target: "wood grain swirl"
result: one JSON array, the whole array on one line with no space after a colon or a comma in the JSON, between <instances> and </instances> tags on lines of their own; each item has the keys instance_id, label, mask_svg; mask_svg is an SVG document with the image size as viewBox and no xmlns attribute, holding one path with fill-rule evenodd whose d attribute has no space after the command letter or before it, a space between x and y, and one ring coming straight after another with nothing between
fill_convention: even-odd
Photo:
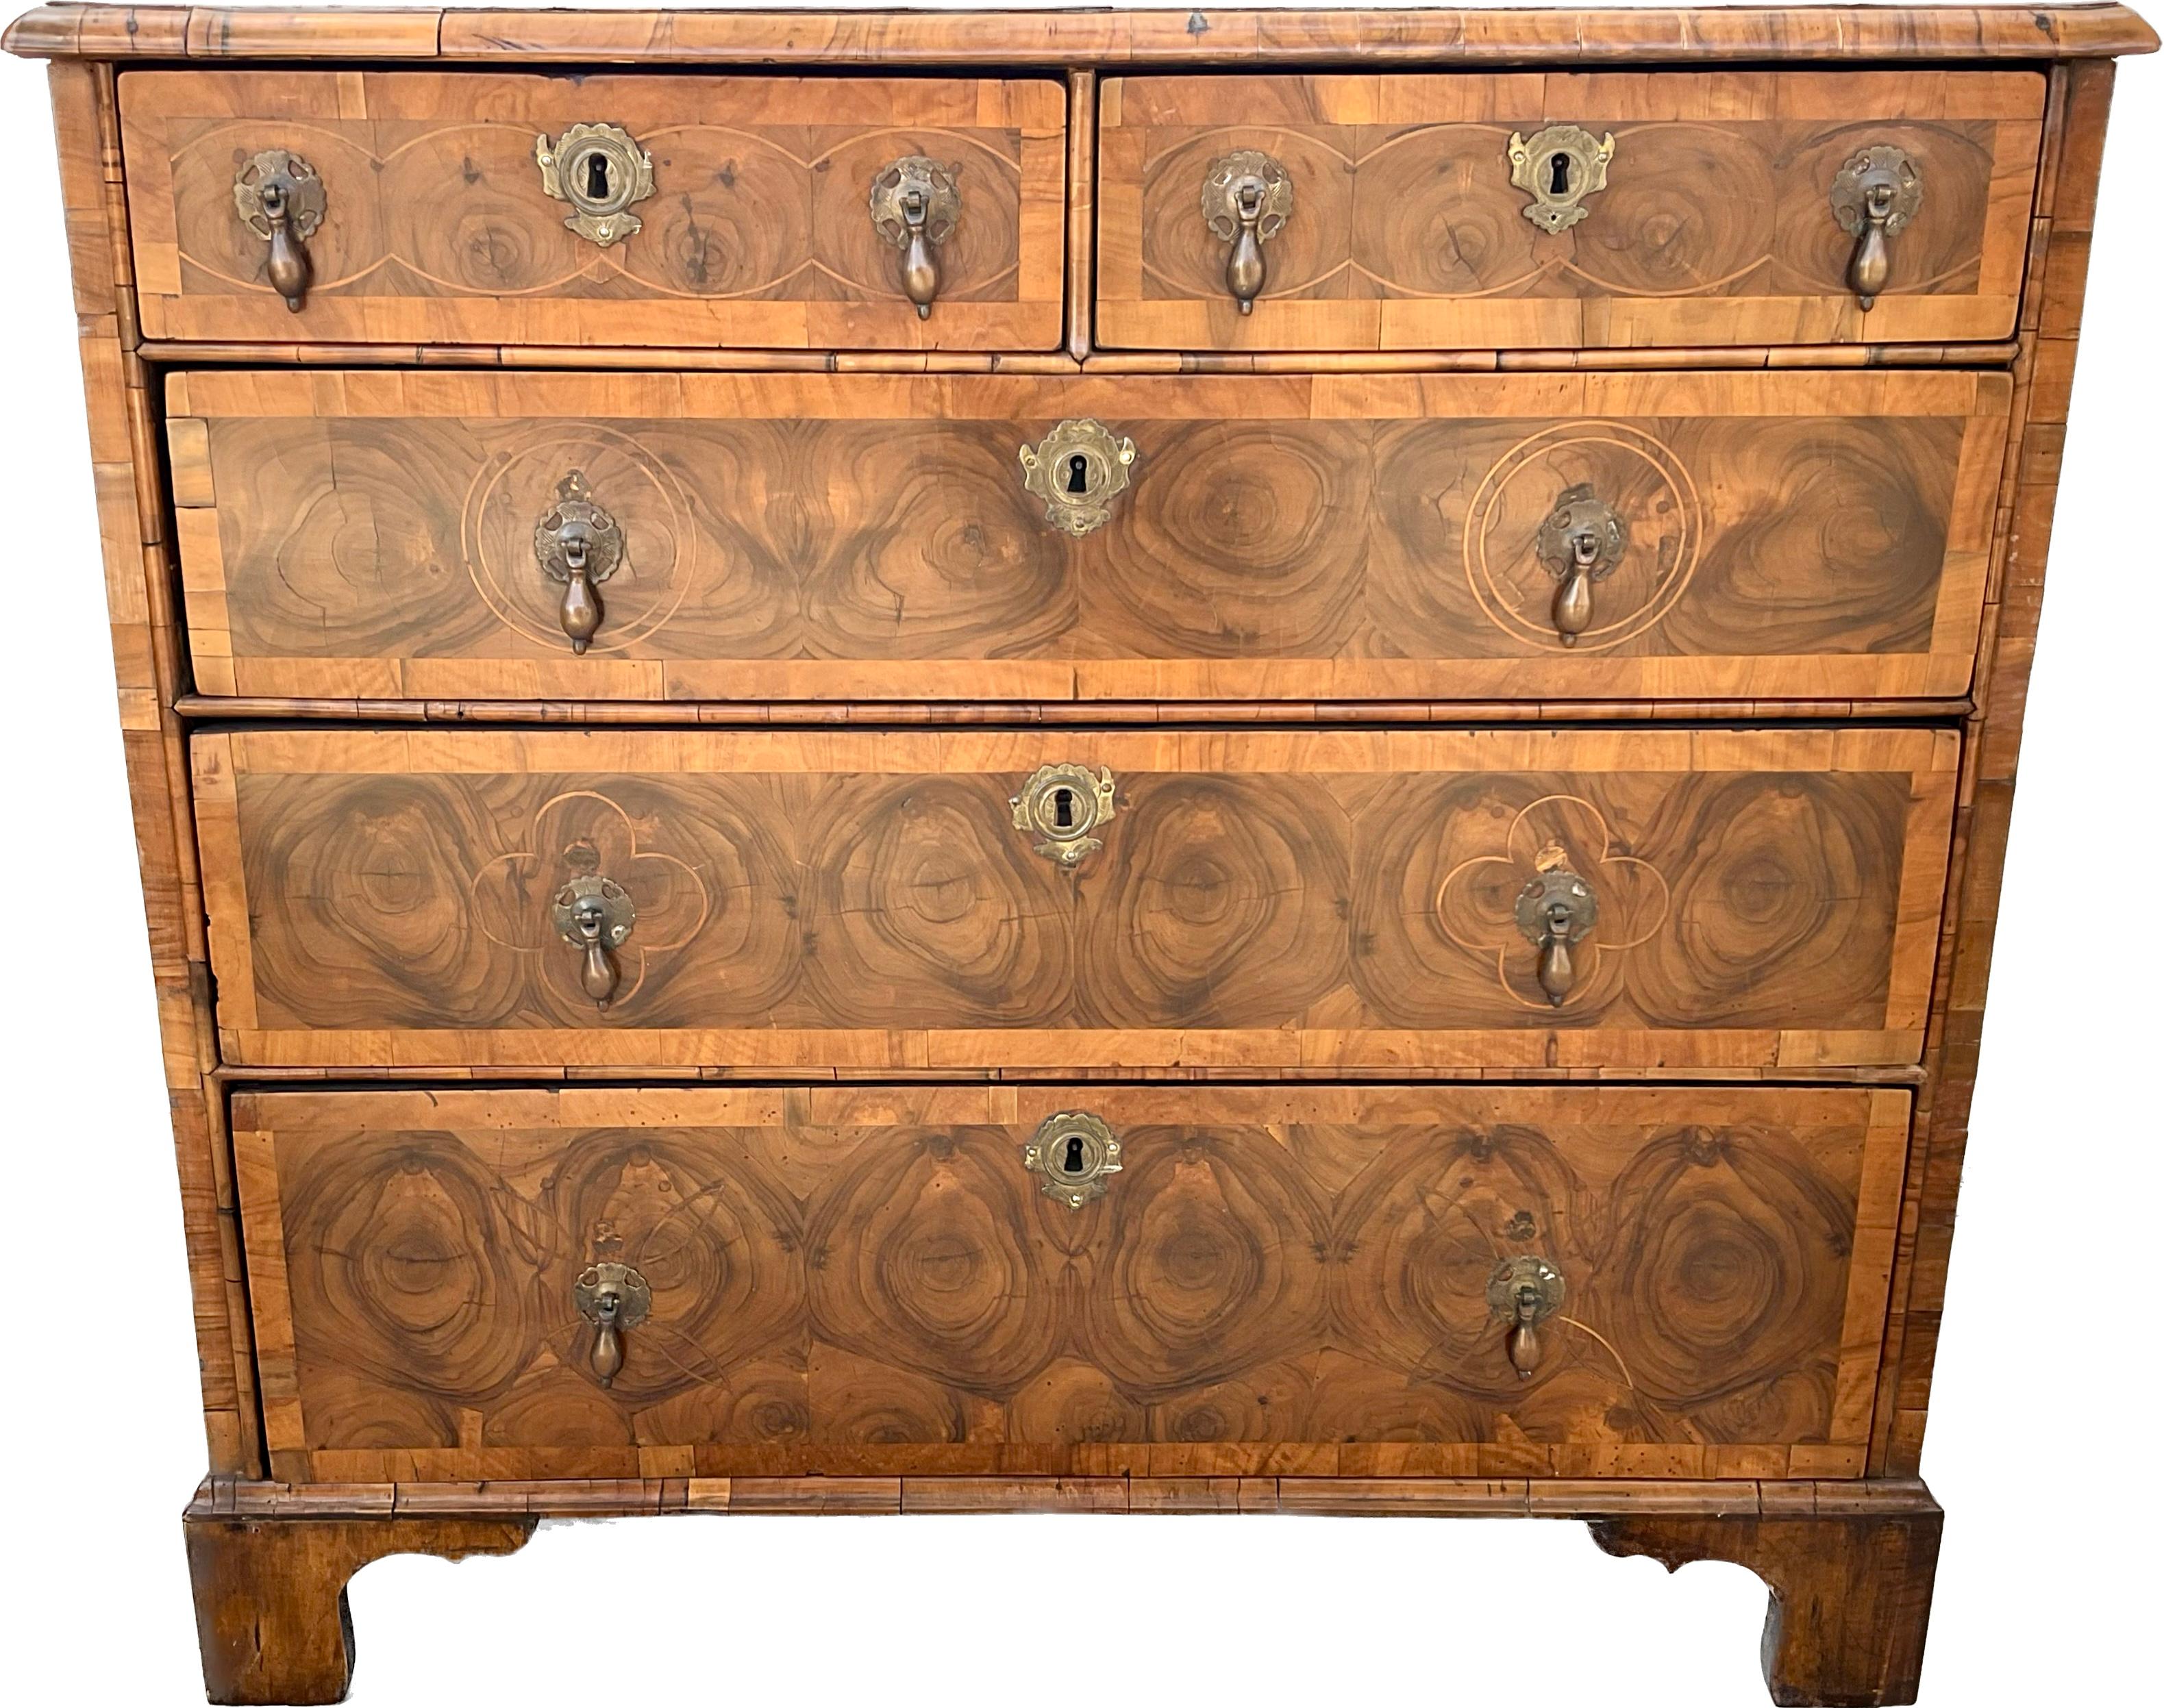
<instances>
[{"instance_id":1,"label":"wood grain swirl","mask_svg":"<svg viewBox=\"0 0 2164 1708\"><path fill-rule=\"evenodd\" d=\"M1954 738L1923 731L1288 735L478 735L238 732L197 739L205 838L223 879L212 895L213 949L229 1060L266 1064L755 1063L775 1071L950 1065L1730 1065L1915 1060L1952 800ZM1042 857L1008 804L1039 765L1071 761L1111 770L1117 810L1074 870ZM1520 889L1557 862L1591 885L1600 914L1565 1001L1552 1006L1513 910ZM613 1000L597 1008L549 914L556 890L582 872L622 884L638 910Z\"/></svg>"},{"instance_id":2,"label":"wood grain swirl","mask_svg":"<svg viewBox=\"0 0 2164 1708\"><path fill-rule=\"evenodd\" d=\"M664 1450L704 1474L877 1474L933 1468L1112 1473L1186 1451L1252 1470L1286 1453L1324 1472L1388 1453L1470 1473L1489 1454L1514 1454L1521 1471L1625 1470L1657 1453L1701 1470L1716 1448L1857 1447L1855 1391L1872 1360L1853 1335L1883 1295L1907 1097L1870 1091L1426 1090L1377 1087L1295 1092L1209 1088L752 1092L262 1095L243 1099L250 1252L291 1279L257 1298L280 1393L273 1460L323 1478L421 1480L561 1472L615 1475ZM1095 1108L1122 1137L1127 1168L1079 1213L1041 1195L1019 1152L1036 1119L1058 1106ZM588 1333L570 1303L570 1279L600 1250L640 1268L655 1301L611 1388L582 1363ZM1530 1381L1510 1369L1484 1290L1498 1261L1537 1252L1564 1271L1570 1296Z\"/></svg>"},{"instance_id":3,"label":"wood grain swirl","mask_svg":"<svg viewBox=\"0 0 2164 1708\"><path fill-rule=\"evenodd\" d=\"M541 75L218 71L131 73L121 96L141 311L151 337L209 338L986 349L1054 348L1059 338L1065 95L1055 81L587 75L573 84ZM605 249L565 228L571 207L546 195L534 158L536 137L596 121L628 130L651 156L655 192L633 207L643 228ZM303 311L290 315L265 280L267 246L236 217L231 186L236 163L273 146L303 154L324 184L326 215L307 244L313 275ZM932 316L921 321L901 287L899 253L875 233L867 205L873 178L896 158L930 155L954 171L964 212L939 255L943 280Z\"/></svg>"},{"instance_id":4,"label":"wood grain swirl","mask_svg":"<svg viewBox=\"0 0 2164 1708\"><path fill-rule=\"evenodd\" d=\"M1541 72L1419 76L1137 76L1104 80L1099 201L1099 332L1111 348L1270 351L1704 345L2000 338L2012 330L2041 134L2043 79L2020 72L1761 71L1710 81L1699 75ZM1830 213L1828 190L1846 160L1872 144L1898 145L1916 161L1928 188L1915 222L1896 239L1893 286L1867 315L1843 284L1851 241ZM1242 148L1263 150L1282 164L1295 187L1294 215L1265 249L1268 282L1250 315L1240 314L1223 284L1226 250L1198 213L1198 190L1217 158ZM1582 222L1552 235L1523 217L1531 196L1511 182L1508 143L1555 123L1615 139L1606 186L1584 197Z\"/></svg>"},{"instance_id":5,"label":"wood grain swirl","mask_svg":"<svg viewBox=\"0 0 2164 1708\"><path fill-rule=\"evenodd\" d=\"M198 673L206 691L282 695L610 700L1701 698L1951 696L1968 687L2008 391L1999 376L1971 374L1718 374L1032 378L1009 375L384 375L187 373L170 384L173 452L188 472L181 534ZM1072 416L1095 417L1137 444L1137 461L1105 526L1079 540L1058 532L1023 489L1016 452ZM536 565L533 529L575 469L626 535L624 562L601 589L606 618L587 655L571 654L556 613L561 589ZM1564 493L1582 485L1617 514L1630 537L1575 645L1564 647L1552 621L1557 577L1537 551L1542 526Z\"/></svg>"}]
</instances>

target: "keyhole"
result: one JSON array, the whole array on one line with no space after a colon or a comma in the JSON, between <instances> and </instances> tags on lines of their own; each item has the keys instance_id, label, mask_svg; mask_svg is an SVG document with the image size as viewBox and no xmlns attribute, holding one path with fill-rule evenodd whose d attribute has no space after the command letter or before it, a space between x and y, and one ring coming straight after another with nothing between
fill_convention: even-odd
<instances>
[{"instance_id":1,"label":"keyhole","mask_svg":"<svg viewBox=\"0 0 2164 1708\"><path fill-rule=\"evenodd\" d=\"M1053 798L1054 826L1060 829L1072 828L1074 822L1074 800L1070 791L1063 788L1054 790Z\"/></svg>"},{"instance_id":2,"label":"keyhole","mask_svg":"<svg viewBox=\"0 0 2164 1708\"><path fill-rule=\"evenodd\" d=\"M1550 194L1558 196L1568 195L1570 186L1570 158L1566 153L1558 152L1552 156Z\"/></svg>"},{"instance_id":3,"label":"keyhole","mask_svg":"<svg viewBox=\"0 0 2164 1708\"><path fill-rule=\"evenodd\" d=\"M597 202L607 200L610 195L609 169L606 158L598 153L587 155L586 162L586 194L589 199Z\"/></svg>"},{"instance_id":4,"label":"keyhole","mask_svg":"<svg viewBox=\"0 0 2164 1708\"><path fill-rule=\"evenodd\" d=\"M1075 453L1069 457L1066 490L1070 494L1086 495L1088 490L1088 458L1083 453Z\"/></svg>"},{"instance_id":5,"label":"keyhole","mask_svg":"<svg viewBox=\"0 0 2164 1708\"><path fill-rule=\"evenodd\" d=\"M1066 1141L1062 1164L1062 1171L1072 1176L1084 1172L1085 1164L1083 1140L1078 1135L1070 1135Z\"/></svg>"}]
</instances>

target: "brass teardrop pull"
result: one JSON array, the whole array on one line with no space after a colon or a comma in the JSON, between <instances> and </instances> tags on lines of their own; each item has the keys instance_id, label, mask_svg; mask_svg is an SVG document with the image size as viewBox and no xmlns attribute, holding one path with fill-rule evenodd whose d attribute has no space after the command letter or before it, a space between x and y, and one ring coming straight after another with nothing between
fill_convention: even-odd
<instances>
[{"instance_id":1,"label":"brass teardrop pull","mask_svg":"<svg viewBox=\"0 0 2164 1708\"><path fill-rule=\"evenodd\" d=\"M1869 312L1890 280L1892 260L1890 238L1905 228L1915 216L1923 198L1920 176L1913 160L1896 145L1883 144L1868 147L1846 162L1836 176L1829 197L1836 222L1856 239L1845 273L1846 282L1862 312Z\"/></svg>"},{"instance_id":2,"label":"brass teardrop pull","mask_svg":"<svg viewBox=\"0 0 2164 1708\"><path fill-rule=\"evenodd\" d=\"M242 221L270 244L265 276L292 312L303 309L313 270L306 242L321 225L328 204L321 178L307 161L283 149L260 151L243 166L234 181L235 204Z\"/></svg>"},{"instance_id":3,"label":"brass teardrop pull","mask_svg":"<svg viewBox=\"0 0 2164 1708\"><path fill-rule=\"evenodd\" d=\"M1205 181L1201 198L1202 213L1212 235L1230 245L1225 269L1226 286L1242 317L1250 314L1267 284L1267 264L1263 246L1282 231L1294 207L1292 182L1282 165L1257 150L1239 150L1215 161Z\"/></svg>"},{"instance_id":4,"label":"brass teardrop pull","mask_svg":"<svg viewBox=\"0 0 2164 1708\"><path fill-rule=\"evenodd\" d=\"M575 469L559 485L554 502L537 524L534 539L536 559L545 575L563 584L558 614L559 625L575 655L584 655L600 627L606 612L598 587L617 572L624 557L623 535L617 520L594 501L581 471Z\"/></svg>"},{"instance_id":5,"label":"brass teardrop pull","mask_svg":"<svg viewBox=\"0 0 2164 1708\"><path fill-rule=\"evenodd\" d=\"M637 1270L617 1261L593 1264L578 1277L574 1288L574 1301L578 1311L596 1329L587 1362L601 1386L609 1387L622 1367L625 1355L624 1333L645 1321L651 1307L651 1291L647 1281Z\"/></svg>"},{"instance_id":6,"label":"brass teardrop pull","mask_svg":"<svg viewBox=\"0 0 2164 1708\"><path fill-rule=\"evenodd\" d=\"M869 198L870 216L875 233L901 251L901 278L903 290L921 319L927 319L943 283L938 248L948 241L959 223L962 203L954 173L959 170L920 155L904 157L888 165L874 179Z\"/></svg>"},{"instance_id":7,"label":"brass teardrop pull","mask_svg":"<svg viewBox=\"0 0 2164 1708\"><path fill-rule=\"evenodd\" d=\"M1552 621L1562 645L1573 647L1594 623L1595 583L1606 579L1620 566L1629 548L1628 532L1620 515L1596 495L1591 485L1580 483L1565 490L1539 529L1536 542L1536 555L1559 584L1552 605Z\"/></svg>"},{"instance_id":8,"label":"brass teardrop pull","mask_svg":"<svg viewBox=\"0 0 2164 1708\"><path fill-rule=\"evenodd\" d=\"M613 881L595 873L574 878L557 893L551 907L554 923L563 940L580 953L580 988L597 1006L605 1007L614 998L622 978L617 951L631 935L638 915L628 893Z\"/></svg>"},{"instance_id":9,"label":"brass teardrop pull","mask_svg":"<svg viewBox=\"0 0 2164 1708\"><path fill-rule=\"evenodd\" d=\"M1592 931L1597 920L1597 903L1587 882L1560 861L1559 853L1527 883L1517 898L1514 913L1521 931L1539 951L1536 979L1551 1006L1561 1006L1578 982L1578 973L1573 951Z\"/></svg>"},{"instance_id":10,"label":"brass teardrop pull","mask_svg":"<svg viewBox=\"0 0 2164 1708\"><path fill-rule=\"evenodd\" d=\"M1487 1297L1492 1316L1507 1323L1504 1346L1510 1364L1521 1380L1530 1380L1542 1363L1546 1350L1539 1326L1562 1307L1566 1286L1560 1271L1545 1259L1530 1255L1510 1258L1493 1272L1487 1286Z\"/></svg>"}]
</instances>

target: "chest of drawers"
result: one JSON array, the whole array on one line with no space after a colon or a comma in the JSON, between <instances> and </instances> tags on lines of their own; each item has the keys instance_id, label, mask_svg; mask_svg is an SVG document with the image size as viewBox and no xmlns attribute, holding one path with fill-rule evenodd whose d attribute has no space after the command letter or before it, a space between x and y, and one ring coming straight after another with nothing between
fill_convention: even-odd
<instances>
[{"instance_id":1,"label":"chest of drawers","mask_svg":"<svg viewBox=\"0 0 2164 1708\"><path fill-rule=\"evenodd\" d=\"M1770 1585L1766 1674L1783 1704L1914 1701L1941 1527L1918 1465L2114 58L2156 44L2120 7L2046 9L739 14L39 9L6 39L50 65L120 693L196 1296L211 1471L185 1519L207 1685L217 1702L335 1701L350 1671L344 1584L386 1553L510 1553L544 1515L1048 1511L1574 1517L1613 1552L1742 1563Z\"/></svg>"}]
</instances>

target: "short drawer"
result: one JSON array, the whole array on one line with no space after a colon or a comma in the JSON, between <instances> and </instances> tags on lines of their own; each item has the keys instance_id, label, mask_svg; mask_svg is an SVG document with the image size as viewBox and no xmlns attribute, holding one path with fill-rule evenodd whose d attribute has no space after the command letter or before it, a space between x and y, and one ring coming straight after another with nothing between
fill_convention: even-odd
<instances>
[{"instance_id":1,"label":"short drawer","mask_svg":"<svg viewBox=\"0 0 2164 1708\"><path fill-rule=\"evenodd\" d=\"M1053 80L192 71L123 73L119 84L137 289L144 335L180 340L827 348L1048 349L1062 337L1065 90ZM307 276L291 312L270 269L278 243L261 203L265 182L288 205L281 226L299 241ZM923 316L904 275L912 259L930 265Z\"/></svg>"},{"instance_id":2,"label":"short drawer","mask_svg":"<svg viewBox=\"0 0 2164 1708\"><path fill-rule=\"evenodd\" d=\"M611 1066L784 1075L899 1069L1747 1067L1915 1062L1921 1047L1957 783L1957 736L1925 730L1256 732L488 732L296 729L204 733L195 739L197 799L225 1059L234 1064L543 1070Z\"/></svg>"},{"instance_id":3,"label":"short drawer","mask_svg":"<svg viewBox=\"0 0 2164 1708\"><path fill-rule=\"evenodd\" d=\"M1839 1477L1862 1474L1898 1221L1909 1095L1858 1088L912 1087L242 1094L234 1101L234 1139L272 1475L297 1482L693 1475L967 1474Z\"/></svg>"},{"instance_id":4,"label":"short drawer","mask_svg":"<svg viewBox=\"0 0 2164 1708\"><path fill-rule=\"evenodd\" d=\"M168 381L169 430L195 676L205 692L308 698L685 700L1862 699L1962 695L1970 686L2010 390L2004 375L1951 372L1128 378L192 372ZM568 573L567 529L596 535L586 575Z\"/></svg>"},{"instance_id":5,"label":"short drawer","mask_svg":"<svg viewBox=\"0 0 2164 1708\"><path fill-rule=\"evenodd\" d=\"M1148 348L1288 350L1671 347L2000 339L2013 333L2038 160L2045 80L2034 71L1725 72L1140 77L1106 80L1100 123L1099 333L1106 345ZM1886 271L1867 310L1851 275L1883 188Z\"/></svg>"}]
</instances>

